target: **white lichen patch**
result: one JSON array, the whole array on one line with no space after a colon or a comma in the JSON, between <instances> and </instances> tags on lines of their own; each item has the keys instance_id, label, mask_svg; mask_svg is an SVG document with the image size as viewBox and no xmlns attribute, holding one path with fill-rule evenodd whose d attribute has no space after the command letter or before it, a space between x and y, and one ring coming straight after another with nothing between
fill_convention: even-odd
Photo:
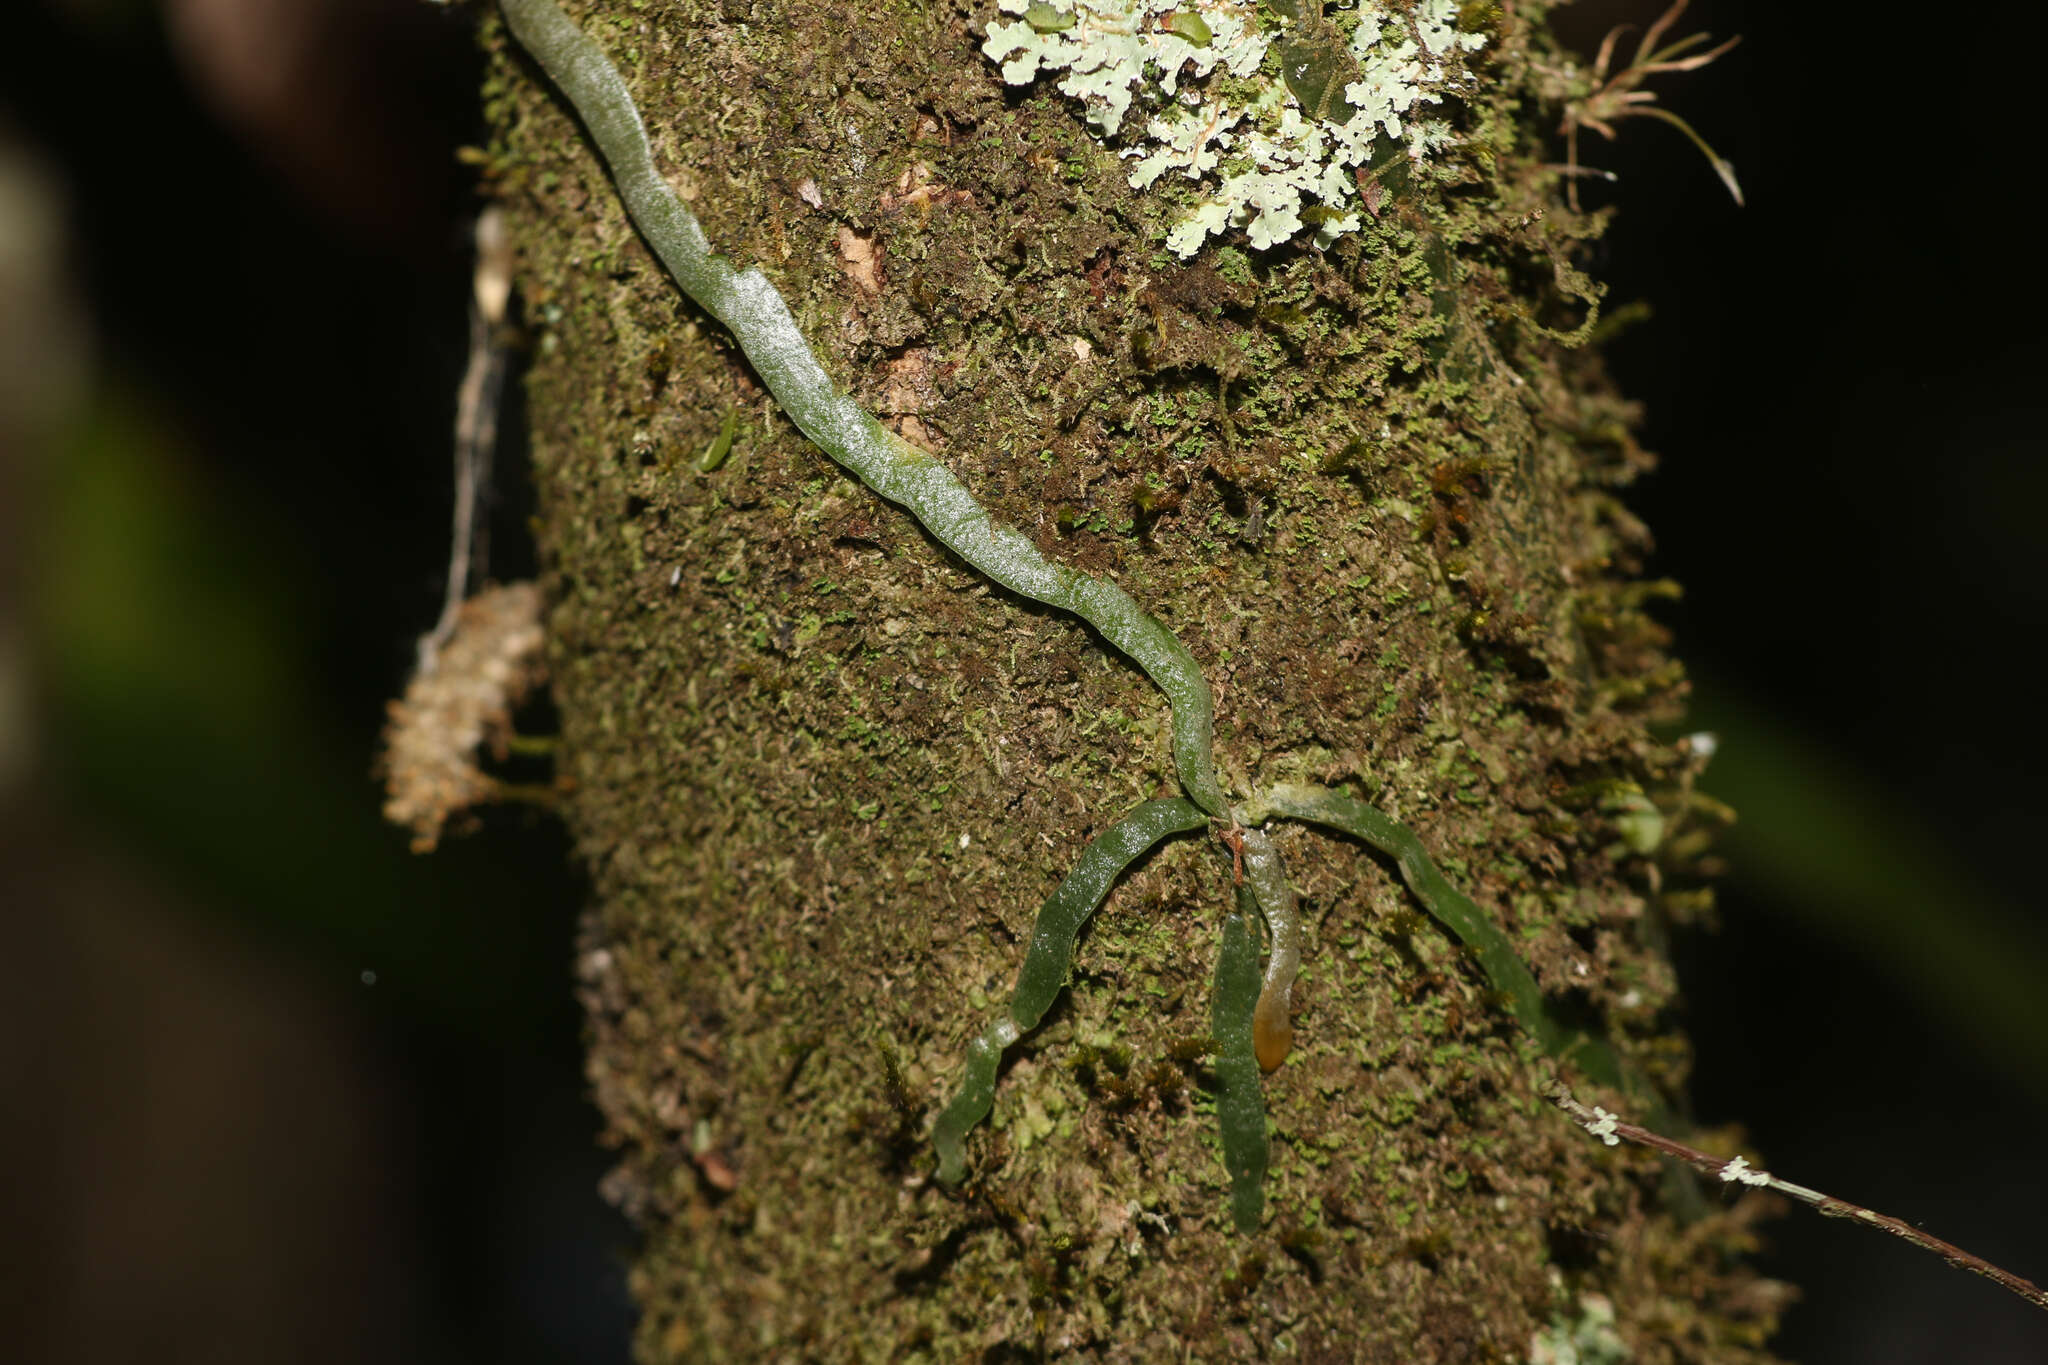
<instances>
[{"instance_id":1,"label":"white lichen patch","mask_svg":"<svg viewBox=\"0 0 2048 1365\"><path fill-rule=\"evenodd\" d=\"M1751 1166L1745 1158L1738 1155L1723 1166L1719 1176L1722 1181L1730 1183L1739 1182L1747 1185L1763 1187L1771 1185L1774 1179L1769 1172Z\"/></svg>"},{"instance_id":2,"label":"white lichen patch","mask_svg":"<svg viewBox=\"0 0 2048 1365\"><path fill-rule=\"evenodd\" d=\"M1103 137L1115 136L1140 87L1171 99L1185 76L1200 81L1221 67L1239 77L1251 77L1266 56L1269 43L1252 22L1250 6L1202 0L1177 7L1176 0L998 0L1002 12L1023 17L991 24L982 51L1000 64L1007 84L1030 84L1040 72L1066 71L1057 88L1087 105L1087 119Z\"/></svg>"},{"instance_id":3,"label":"white lichen patch","mask_svg":"<svg viewBox=\"0 0 2048 1365\"><path fill-rule=\"evenodd\" d=\"M1422 112L1472 84L1463 58L1483 46L1485 37L1457 30L1455 0L1367 0L1288 25L1237 0L997 0L1008 19L992 23L982 50L1014 85L1062 72L1055 88L1082 102L1088 123L1102 139L1121 138L1133 188L1148 189L1170 176L1197 183L1197 204L1168 231L1167 246L1181 257L1191 256L1209 236L1242 226L1256 248L1272 247L1313 228L1316 245L1325 246L1361 224L1360 168L1391 150L1423 163L1454 139L1449 124ZM1320 91L1313 109L1303 107L1302 91ZM1135 104L1143 123L1126 127Z\"/></svg>"},{"instance_id":4,"label":"white lichen patch","mask_svg":"<svg viewBox=\"0 0 2048 1365\"><path fill-rule=\"evenodd\" d=\"M1535 1334L1530 1345L1527 1365L1627 1365L1631 1352L1616 1330L1616 1315L1612 1302L1599 1294L1588 1294L1580 1298L1577 1320L1555 1317L1546 1329Z\"/></svg>"}]
</instances>

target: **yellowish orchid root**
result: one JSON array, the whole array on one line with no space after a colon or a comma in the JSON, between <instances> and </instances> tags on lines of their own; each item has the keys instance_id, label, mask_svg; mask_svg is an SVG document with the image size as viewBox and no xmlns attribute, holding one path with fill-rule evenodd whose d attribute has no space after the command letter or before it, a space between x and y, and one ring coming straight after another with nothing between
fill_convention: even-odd
<instances>
[{"instance_id":1,"label":"yellowish orchid root","mask_svg":"<svg viewBox=\"0 0 2048 1365\"><path fill-rule=\"evenodd\" d=\"M1261 990L1254 1014L1254 1046L1261 1070L1271 1072L1282 1064L1292 1047L1291 991L1300 966L1300 931L1297 901L1288 884L1282 859L1268 835L1250 828L1242 832L1244 876L1268 928L1270 948Z\"/></svg>"}]
</instances>

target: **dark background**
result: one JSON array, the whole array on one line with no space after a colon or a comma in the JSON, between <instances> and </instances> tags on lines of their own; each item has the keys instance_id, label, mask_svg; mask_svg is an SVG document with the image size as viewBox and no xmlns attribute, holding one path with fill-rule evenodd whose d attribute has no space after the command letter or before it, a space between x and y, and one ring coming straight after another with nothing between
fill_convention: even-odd
<instances>
[{"instance_id":1,"label":"dark background","mask_svg":"<svg viewBox=\"0 0 2048 1365\"><path fill-rule=\"evenodd\" d=\"M606 1164L580 1078L572 935L584 895L561 830L544 816L505 809L424 860L379 821L369 764L381 718L438 606L447 532L449 416L465 347L470 179L453 150L478 138L469 15L400 0L32 0L11 10L0 45L0 893L9 948L0 958L0 1334L31 1360L622 1360L630 1231L595 1193ZM1705 788L1738 806L1719 932L1679 946L1698 1042L1698 1116L1741 1125L1773 1170L1907 1218L2036 1280L2048 1279L2048 923L2039 894L2044 736L2031 651L2047 623L2040 260L2029 61L2044 33L2033 6L1951 7L1902 26L1838 6L1699 1L1679 26L1748 36L1716 66L1657 85L1742 174L1741 210L1675 129L1638 119L1581 155L1622 178L1585 192L1621 210L1595 272L1654 311L1607 348L1663 468L1631 495L1688 595L1667 612L1696 680L1696 724L1723 737ZM1798 1212L1772 1223L1765 1267L1806 1287L1780 1348L1809 1362L2033 1362L2048 1358L2048 1316L1885 1238ZM526 571L516 459L507 461L494 511L499 575ZM1586 51L1613 22L1655 18L1657 0L1584 0L1561 17Z\"/></svg>"}]
</instances>

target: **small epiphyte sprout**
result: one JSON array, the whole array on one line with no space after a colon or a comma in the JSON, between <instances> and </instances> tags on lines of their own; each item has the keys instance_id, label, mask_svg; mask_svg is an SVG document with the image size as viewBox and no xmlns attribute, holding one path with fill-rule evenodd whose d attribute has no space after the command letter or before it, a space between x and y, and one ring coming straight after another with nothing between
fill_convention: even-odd
<instances>
[{"instance_id":1,"label":"small epiphyte sprout","mask_svg":"<svg viewBox=\"0 0 2048 1365\"><path fill-rule=\"evenodd\" d=\"M1576 183L1587 174L1604 175L1581 168L1578 153L1579 130L1590 129L1612 142L1616 137L1614 125L1625 118L1652 117L1677 128L1705 157L1739 206L1745 201L1733 167L1683 118L1656 104L1658 93L1641 87L1653 75L1694 71L1711 63L1740 43L1740 35L1701 52L1693 51L1711 38L1706 32L1691 34L1661 47L1657 46L1691 0L1676 0L1642 35L1628 66L1612 71L1617 43L1632 25L1618 25L1604 37L1590 73L1590 92L1568 102L1560 130L1567 139L1567 200L1574 211L1580 209Z\"/></svg>"}]
</instances>

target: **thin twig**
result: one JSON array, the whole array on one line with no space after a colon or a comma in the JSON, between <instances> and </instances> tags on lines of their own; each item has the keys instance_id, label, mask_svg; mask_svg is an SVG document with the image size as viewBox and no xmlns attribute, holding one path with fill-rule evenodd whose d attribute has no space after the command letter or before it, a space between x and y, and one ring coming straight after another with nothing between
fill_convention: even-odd
<instances>
[{"instance_id":1,"label":"thin twig","mask_svg":"<svg viewBox=\"0 0 2048 1365\"><path fill-rule=\"evenodd\" d=\"M449 567L443 609L434 628L419 639L417 672L424 676L435 671L439 652L452 636L471 582L482 580L489 562L485 526L479 523L479 510L486 497L494 455L500 398L508 353L501 339L511 284L512 254L502 212L494 206L479 216L475 236L477 253L470 318L469 360L459 389L454 446L455 491Z\"/></svg>"},{"instance_id":2,"label":"thin twig","mask_svg":"<svg viewBox=\"0 0 2048 1365\"><path fill-rule=\"evenodd\" d=\"M1626 1141L1683 1161L1702 1174L1729 1183L1769 1189L1812 1207L1824 1216L1850 1219L1889 1233L1945 1260L1950 1265L1988 1278L2037 1307L2048 1311L2048 1291L1983 1259L1900 1220L1780 1178L1750 1164L1744 1157L1719 1158L1624 1120L1604 1108L1585 1106L1560 1085L1547 1088L1546 1096L1586 1132L1610 1146Z\"/></svg>"}]
</instances>

